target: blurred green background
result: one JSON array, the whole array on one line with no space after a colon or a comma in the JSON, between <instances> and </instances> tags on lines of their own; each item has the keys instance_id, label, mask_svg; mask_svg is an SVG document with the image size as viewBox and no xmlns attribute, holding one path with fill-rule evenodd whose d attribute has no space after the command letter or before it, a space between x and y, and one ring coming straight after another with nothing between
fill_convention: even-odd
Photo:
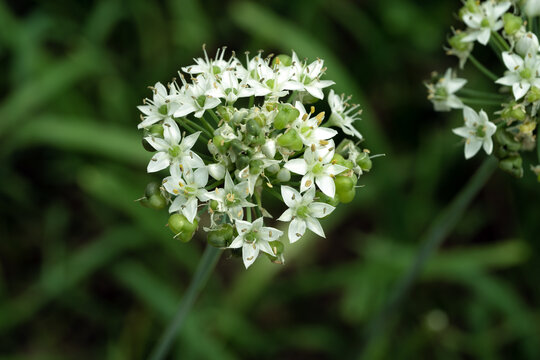
<instances>
[{"instance_id":1,"label":"blurred green background","mask_svg":"<svg viewBox=\"0 0 540 360\"><path fill-rule=\"evenodd\" d=\"M310 237L286 249L286 266L277 266L262 258L247 272L239 260L223 257L190 315L170 358L174 359L540 359L540 239L539 186L529 171L521 181L496 171L457 222L441 248L428 261L398 306L385 307L417 256L429 227L482 163L483 154L465 162L461 142L449 130L462 122L458 113L433 113L422 82L434 70L442 71L458 62L445 56L442 48L461 2L452 0L430 2L406 0L352 1L342 0L216 1L174 0L0 1L0 325L0 359L144 359L175 312L205 245L200 237L188 244L176 243L165 225L168 214L143 208L134 202L154 176L144 173L150 154L141 149L137 107L156 81L166 82L201 52L203 42L212 54L222 44L237 51L296 52L302 57L323 58L337 91L349 93L365 108L359 127L371 151L388 155L374 161L374 169L359 180L362 185L353 203L341 207L323 223L328 239ZM472 73L467 77L482 86Z\"/></svg>"}]
</instances>

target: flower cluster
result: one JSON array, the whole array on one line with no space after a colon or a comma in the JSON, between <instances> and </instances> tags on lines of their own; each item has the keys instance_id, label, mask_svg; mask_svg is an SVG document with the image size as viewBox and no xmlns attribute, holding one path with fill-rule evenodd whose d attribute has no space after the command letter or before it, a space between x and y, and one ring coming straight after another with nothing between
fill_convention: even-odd
<instances>
[{"instance_id":1,"label":"flower cluster","mask_svg":"<svg viewBox=\"0 0 540 360\"><path fill-rule=\"evenodd\" d=\"M467 0L459 12L459 17L465 26L465 30L453 30L453 34L448 40L447 54L459 57L459 70L468 62L493 83L492 91L474 90L464 86L468 83L467 79L456 77L457 69L448 69L443 76L438 76L435 72L432 80L426 84L428 91L428 97L432 102L436 111L448 111L455 109L463 110L464 126L452 130L455 134L465 139L465 158L472 158L482 147L487 154L493 153L499 160L499 167L517 177L523 177L523 152L538 149L537 138L538 110L540 106L540 47L538 37L540 18L540 0L502 1L487 0L482 2L475 0ZM485 66L471 54L477 42L480 48L489 48L495 63L499 62L505 70L501 75ZM540 165L530 166L540 180ZM483 109L476 111L471 107L482 105L488 112ZM540 150L536 161L540 162Z\"/></svg>"},{"instance_id":2,"label":"flower cluster","mask_svg":"<svg viewBox=\"0 0 540 360\"><path fill-rule=\"evenodd\" d=\"M143 146L154 153L147 167L149 173L168 171L161 183L148 184L142 204L155 209L168 208L171 214L168 225L178 239L187 242L192 238L202 220L206 223L207 241L212 246L231 249L232 253L241 255L247 269L263 251L273 262L283 263L283 231L266 225L264 220L274 218L262 204L267 195L277 197L287 208L276 220L288 223L288 239L292 243L302 238L307 229L320 236L325 236L319 220L332 212L339 202L346 203L354 199L358 177L372 168L368 149L361 150L351 139L343 139L337 148L335 142L341 132L360 142L363 138L353 124L359 119L358 105L350 104L350 98L330 91L326 102L331 113L327 122L325 112L317 112L312 104L325 98L323 90L333 85L333 81L321 79L326 69L321 58L309 63L294 54L264 57L261 52L250 58L247 53L245 65L233 54L226 58L224 47L211 59L204 49L204 58L194 59L195 64L183 68L178 77L166 86L158 83L151 87L153 98L147 98L139 109L142 114L138 128L143 130Z\"/></svg>"}]
</instances>

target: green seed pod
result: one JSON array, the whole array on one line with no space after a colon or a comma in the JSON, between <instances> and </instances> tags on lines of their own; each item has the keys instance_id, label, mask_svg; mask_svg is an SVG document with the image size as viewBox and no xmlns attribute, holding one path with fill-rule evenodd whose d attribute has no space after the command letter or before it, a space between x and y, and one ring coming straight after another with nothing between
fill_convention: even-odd
<instances>
[{"instance_id":1,"label":"green seed pod","mask_svg":"<svg viewBox=\"0 0 540 360\"><path fill-rule=\"evenodd\" d=\"M218 205L219 205L218 201L214 200L211 200L210 203L210 208L214 211L216 211L218 209Z\"/></svg>"},{"instance_id":2,"label":"green seed pod","mask_svg":"<svg viewBox=\"0 0 540 360\"><path fill-rule=\"evenodd\" d=\"M254 135L259 135L259 134L261 131L261 127L256 120L252 119L251 119L247 121L246 125L246 129L249 134Z\"/></svg>"},{"instance_id":3,"label":"green seed pod","mask_svg":"<svg viewBox=\"0 0 540 360\"><path fill-rule=\"evenodd\" d=\"M523 23L523 19L521 17L514 15L510 13L505 13L503 16L504 27L504 31L509 35L513 35L518 31L519 31Z\"/></svg>"},{"instance_id":4,"label":"green seed pod","mask_svg":"<svg viewBox=\"0 0 540 360\"><path fill-rule=\"evenodd\" d=\"M151 182L147 184L145 191L145 196L148 197L149 197L155 194L159 194L161 193L160 186L157 182Z\"/></svg>"},{"instance_id":5,"label":"green seed pod","mask_svg":"<svg viewBox=\"0 0 540 360\"><path fill-rule=\"evenodd\" d=\"M502 160L499 163L499 168L517 178L521 178L523 175L522 160L521 156L517 155L516 156L512 156Z\"/></svg>"},{"instance_id":6,"label":"green seed pod","mask_svg":"<svg viewBox=\"0 0 540 360\"><path fill-rule=\"evenodd\" d=\"M289 55L283 54L281 54L273 58L272 62L272 66L274 66L277 64L281 64L285 66L289 66L292 65L292 59Z\"/></svg>"},{"instance_id":7,"label":"green seed pod","mask_svg":"<svg viewBox=\"0 0 540 360\"><path fill-rule=\"evenodd\" d=\"M263 169L263 166L264 164L262 160L257 159L255 160L250 161L249 166L249 171L251 175L256 175L261 173Z\"/></svg>"},{"instance_id":8,"label":"green seed pod","mask_svg":"<svg viewBox=\"0 0 540 360\"><path fill-rule=\"evenodd\" d=\"M336 193L339 197L340 202L345 203L349 203L354 199L356 191L355 187L357 180L356 176L352 175L353 176L337 175L334 180L336 187Z\"/></svg>"},{"instance_id":9,"label":"green seed pod","mask_svg":"<svg viewBox=\"0 0 540 360\"><path fill-rule=\"evenodd\" d=\"M245 167L249 165L250 160L249 156L245 155L241 155L237 158L236 163L237 169L241 170L245 168Z\"/></svg>"},{"instance_id":10,"label":"green seed pod","mask_svg":"<svg viewBox=\"0 0 540 360\"><path fill-rule=\"evenodd\" d=\"M280 166L277 164L272 164L265 169L265 173L267 173L273 175L277 174L279 171L280 170Z\"/></svg>"},{"instance_id":11,"label":"green seed pod","mask_svg":"<svg viewBox=\"0 0 540 360\"><path fill-rule=\"evenodd\" d=\"M233 226L229 224L224 224L218 229L208 232L207 240L210 245L215 247L222 248L229 246L232 241L233 235Z\"/></svg>"},{"instance_id":12,"label":"green seed pod","mask_svg":"<svg viewBox=\"0 0 540 360\"><path fill-rule=\"evenodd\" d=\"M372 162L370 158L368 153L364 152L360 154L356 160L357 165L360 166L361 169L366 172L369 172L372 167Z\"/></svg>"},{"instance_id":13,"label":"green seed pod","mask_svg":"<svg viewBox=\"0 0 540 360\"><path fill-rule=\"evenodd\" d=\"M277 175L277 179L281 182L286 182L290 181L291 177L291 174L289 170L285 168L281 168L278 172Z\"/></svg>"},{"instance_id":14,"label":"green seed pod","mask_svg":"<svg viewBox=\"0 0 540 360\"><path fill-rule=\"evenodd\" d=\"M269 242L270 245L275 255L280 255L282 254L284 250L284 246L282 242L275 240L277 241L273 241Z\"/></svg>"},{"instance_id":15,"label":"green seed pod","mask_svg":"<svg viewBox=\"0 0 540 360\"><path fill-rule=\"evenodd\" d=\"M339 199L339 195L336 193L333 198L319 191L317 191L316 194L316 199L318 199L318 201L328 204L335 207L339 204L340 200Z\"/></svg>"},{"instance_id":16,"label":"green seed pod","mask_svg":"<svg viewBox=\"0 0 540 360\"><path fill-rule=\"evenodd\" d=\"M274 128L279 130L284 129L287 125L291 123L296 119L297 119L300 114L299 110L289 104L278 104L278 113L274 119L274 123L273 124Z\"/></svg>"},{"instance_id":17,"label":"green seed pod","mask_svg":"<svg viewBox=\"0 0 540 360\"><path fill-rule=\"evenodd\" d=\"M245 118L248 114L248 111L244 109L242 109L240 110L235 112L232 117L231 120L234 124L238 124L243 123L243 122Z\"/></svg>"},{"instance_id":18,"label":"green seed pod","mask_svg":"<svg viewBox=\"0 0 540 360\"><path fill-rule=\"evenodd\" d=\"M343 157L349 156L349 149L353 148L353 150L356 146L355 147L354 142L349 139L344 139L338 146L336 149L336 153L342 156Z\"/></svg>"},{"instance_id":19,"label":"green seed pod","mask_svg":"<svg viewBox=\"0 0 540 360\"><path fill-rule=\"evenodd\" d=\"M333 158L332 161L332 163L340 165L349 168L347 169L351 169L355 166L354 165L353 161L344 159L340 154L336 153Z\"/></svg>"},{"instance_id":20,"label":"green seed pod","mask_svg":"<svg viewBox=\"0 0 540 360\"><path fill-rule=\"evenodd\" d=\"M303 147L303 143L297 132L293 129L291 129L278 137L277 142L279 146L285 147L294 151L300 151Z\"/></svg>"},{"instance_id":21,"label":"green seed pod","mask_svg":"<svg viewBox=\"0 0 540 360\"><path fill-rule=\"evenodd\" d=\"M225 153L228 148L229 144L229 142L226 142L224 138L222 136L218 135L217 135L213 137L212 141L220 153Z\"/></svg>"},{"instance_id":22,"label":"green seed pod","mask_svg":"<svg viewBox=\"0 0 540 360\"><path fill-rule=\"evenodd\" d=\"M532 86L526 96L526 98L528 102L532 103L536 102L540 100L540 88L533 86Z\"/></svg>"},{"instance_id":23,"label":"green seed pod","mask_svg":"<svg viewBox=\"0 0 540 360\"><path fill-rule=\"evenodd\" d=\"M513 136L503 129L498 129L495 134L495 139L496 143L500 145L506 150L510 152L515 152L520 150L521 148L521 143L520 143L513 138Z\"/></svg>"},{"instance_id":24,"label":"green seed pod","mask_svg":"<svg viewBox=\"0 0 540 360\"><path fill-rule=\"evenodd\" d=\"M171 230L179 240L183 242L189 242L192 238L198 226L198 220L196 219L193 220L193 223L190 223L187 218L183 215L178 213L169 216L168 225Z\"/></svg>"},{"instance_id":25,"label":"green seed pod","mask_svg":"<svg viewBox=\"0 0 540 360\"><path fill-rule=\"evenodd\" d=\"M231 148L233 152L237 155L238 155L243 152L244 148L243 149L243 144L237 139L233 139L235 140L230 141Z\"/></svg>"},{"instance_id":26,"label":"green seed pod","mask_svg":"<svg viewBox=\"0 0 540 360\"><path fill-rule=\"evenodd\" d=\"M232 115L234 111L234 108L230 106L225 106L221 105L217 107L216 111L219 116L225 121L228 122L231 120Z\"/></svg>"}]
</instances>

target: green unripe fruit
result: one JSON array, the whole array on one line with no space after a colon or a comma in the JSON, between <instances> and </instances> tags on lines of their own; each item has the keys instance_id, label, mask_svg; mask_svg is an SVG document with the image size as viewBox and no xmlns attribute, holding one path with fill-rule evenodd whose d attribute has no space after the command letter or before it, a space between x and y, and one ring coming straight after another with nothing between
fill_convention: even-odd
<instances>
[{"instance_id":1,"label":"green unripe fruit","mask_svg":"<svg viewBox=\"0 0 540 360\"><path fill-rule=\"evenodd\" d=\"M160 194L154 194L147 198L148 202L148 207L152 208L153 209L158 210L162 209L166 207L167 203L166 199Z\"/></svg>"},{"instance_id":2,"label":"green unripe fruit","mask_svg":"<svg viewBox=\"0 0 540 360\"><path fill-rule=\"evenodd\" d=\"M287 125L291 123L296 119L297 119L300 114L299 110L289 104L278 104L278 112L274 120L273 124L274 128L279 130L284 129Z\"/></svg>"},{"instance_id":3,"label":"green unripe fruit","mask_svg":"<svg viewBox=\"0 0 540 360\"><path fill-rule=\"evenodd\" d=\"M352 149L356 148L356 147L353 142L349 139L344 139L338 146L336 149L336 153L341 155L342 157L349 156L349 149L354 148Z\"/></svg>"},{"instance_id":4,"label":"green unripe fruit","mask_svg":"<svg viewBox=\"0 0 540 360\"><path fill-rule=\"evenodd\" d=\"M212 141L220 153L224 153L227 150L229 143L225 141L225 139L221 136L217 135L213 137Z\"/></svg>"},{"instance_id":5,"label":"green unripe fruit","mask_svg":"<svg viewBox=\"0 0 540 360\"><path fill-rule=\"evenodd\" d=\"M259 134L255 135L248 134L246 137L246 140L252 145L260 145L258 146L264 145L266 141L265 134L265 133L261 131Z\"/></svg>"},{"instance_id":6,"label":"green unripe fruit","mask_svg":"<svg viewBox=\"0 0 540 360\"><path fill-rule=\"evenodd\" d=\"M527 101L532 103L540 100L540 90L538 87L532 86L526 96Z\"/></svg>"},{"instance_id":7,"label":"green unripe fruit","mask_svg":"<svg viewBox=\"0 0 540 360\"><path fill-rule=\"evenodd\" d=\"M218 201L214 200L211 200L210 203L210 208L214 211L216 211L218 209L218 205L219 205Z\"/></svg>"},{"instance_id":8,"label":"green unripe fruit","mask_svg":"<svg viewBox=\"0 0 540 360\"><path fill-rule=\"evenodd\" d=\"M160 186L157 182L152 182L148 183L145 189L145 196L148 197L152 196L152 195L161 193Z\"/></svg>"},{"instance_id":9,"label":"green unripe fruit","mask_svg":"<svg viewBox=\"0 0 540 360\"><path fill-rule=\"evenodd\" d=\"M297 132L293 129L291 129L278 137L277 140L277 144L280 146L285 147L294 151L300 151L303 147L303 143Z\"/></svg>"},{"instance_id":10,"label":"green unripe fruit","mask_svg":"<svg viewBox=\"0 0 540 360\"><path fill-rule=\"evenodd\" d=\"M508 35L514 35L521 27L523 23L523 21L521 17L513 15L514 14L508 13L503 14L504 30Z\"/></svg>"},{"instance_id":11,"label":"green unripe fruit","mask_svg":"<svg viewBox=\"0 0 540 360\"><path fill-rule=\"evenodd\" d=\"M368 172L371 170L372 166L372 162L367 152L362 152L358 157L356 160L357 165L360 166L360 167L363 171Z\"/></svg>"},{"instance_id":12,"label":"green unripe fruit","mask_svg":"<svg viewBox=\"0 0 540 360\"><path fill-rule=\"evenodd\" d=\"M292 59L289 55L283 54L281 54L277 56L272 60L272 66L276 65L277 64L281 64L285 66L289 66L292 65Z\"/></svg>"},{"instance_id":13,"label":"green unripe fruit","mask_svg":"<svg viewBox=\"0 0 540 360\"><path fill-rule=\"evenodd\" d=\"M215 247L222 248L229 246L232 241L233 235L233 226L229 224L223 224L219 229L208 232L207 240L210 245Z\"/></svg>"},{"instance_id":14,"label":"green unripe fruit","mask_svg":"<svg viewBox=\"0 0 540 360\"><path fill-rule=\"evenodd\" d=\"M232 151L236 153L235 154L239 155L243 150L243 144L237 139L235 139L230 142L230 143Z\"/></svg>"},{"instance_id":15,"label":"green unripe fruit","mask_svg":"<svg viewBox=\"0 0 540 360\"><path fill-rule=\"evenodd\" d=\"M289 170L285 168L281 168L278 172L277 175L277 179L281 182L286 182L290 181L291 177L291 174Z\"/></svg>"},{"instance_id":16,"label":"green unripe fruit","mask_svg":"<svg viewBox=\"0 0 540 360\"><path fill-rule=\"evenodd\" d=\"M256 120L252 119L251 119L247 121L246 125L246 129L249 134L254 135L259 135L259 134L261 131L261 127Z\"/></svg>"},{"instance_id":17,"label":"green unripe fruit","mask_svg":"<svg viewBox=\"0 0 540 360\"><path fill-rule=\"evenodd\" d=\"M265 173L267 173L273 175L278 173L280 169L279 165L277 164L272 164L265 169Z\"/></svg>"},{"instance_id":18,"label":"green unripe fruit","mask_svg":"<svg viewBox=\"0 0 540 360\"><path fill-rule=\"evenodd\" d=\"M221 105L217 107L216 111L218 114L224 121L228 122L232 119L231 118L233 112L232 107L228 107Z\"/></svg>"},{"instance_id":19,"label":"green unripe fruit","mask_svg":"<svg viewBox=\"0 0 540 360\"><path fill-rule=\"evenodd\" d=\"M511 152L515 152L520 150L521 148L521 143L520 143L513 138L512 135L503 129L498 129L495 134L495 141L506 149Z\"/></svg>"},{"instance_id":20,"label":"green unripe fruit","mask_svg":"<svg viewBox=\"0 0 540 360\"><path fill-rule=\"evenodd\" d=\"M349 203L354 199L356 191L355 186L357 181L356 176L337 175L334 180L336 187L336 194L338 194L340 202L345 203Z\"/></svg>"},{"instance_id":21,"label":"green unripe fruit","mask_svg":"<svg viewBox=\"0 0 540 360\"><path fill-rule=\"evenodd\" d=\"M264 161L256 159L258 160L252 160L249 164L249 171L251 175L256 175L261 173L263 169L263 168L264 163L262 162Z\"/></svg>"},{"instance_id":22,"label":"green unripe fruit","mask_svg":"<svg viewBox=\"0 0 540 360\"><path fill-rule=\"evenodd\" d=\"M338 194L336 193L333 198L319 191L317 191L316 194L316 199L318 199L318 201L328 204L335 207L339 204L340 200Z\"/></svg>"},{"instance_id":23,"label":"green unripe fruit","mask_svg":"<svg viewBox=\"0 0 540 360\"><path fill-rule=\"evenodd\" d=\"M236 163L237 169L241 170L245 168L245 167L249 165L250 160L249 156L243 155L241 155L237 158Z\"/></svg>"},{"instance_id":24,"label":"green unripe fruit","mask_svg":"<svg viewBox=\"0 0 540 360\"><path fill-rule=\"evenodd\" d=\"M523 176L522 159L519 155L515 156L512 156L502 160L499 163L499 168L517 178L521 178Z\"/></svg>"},{"instance_id":25,"label":"green unripe fruit","mask_svg":"<svg viewBox=\"0 0 540 360\"><path fill-rule=\"evenodd\" d=\"M182 214L176 213L169 217L168 225L171 230L179 240L183 242L189 242L192 238L198 226L198 220L196 219L193 220L193 223L190 223L186 217Z\"/></svg>"},{"instance_id":26,"label":"green unripe fruit","mask_svg":"<svg viewBox=\"0 0 540 360\"><path fill-rule=\"evenodd\" d=\"M340 165L349 168L347 169L351 169L354 167L354 163L350 160L348 160L344 159L341 155L336 153L333 158L332 161L332 163Z\"/></svg>"}]
</instances>

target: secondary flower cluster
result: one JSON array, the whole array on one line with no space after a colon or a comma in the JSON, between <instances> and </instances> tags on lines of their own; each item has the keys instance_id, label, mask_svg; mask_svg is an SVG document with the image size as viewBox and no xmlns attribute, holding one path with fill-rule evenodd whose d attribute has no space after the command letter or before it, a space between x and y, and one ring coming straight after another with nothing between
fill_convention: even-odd
<instances>
[{"instance_id":1,"label":"secondary flower cluster","mask_svg":"<svg viewBox=\"0 0 540 360\"><path fill-rule=\"evenodd\" d=\"M457 70L448 69L443 76L434 75L432 81L426 84L429 93L428 97L432 102L436 111L449 111L454 108L463 111L464 125L452 131L465 139L465 158L472 158L482 147L487 154L493 153L499 160L499 167L517 177L523 177L522 152L538 149L537 138L538 110L540 106L540 48L537 34L539 30L540 0L514 1L485 1L467 0L459 12L459 18L467 27L463 30L454 30L448 41L447 53L458 57L460 70L469 62L495 85L491 91L483 91L466 88L467 80L456 76ZM480 46L489 45L494 54L494 60L499 61L505 69L504 74L498 75L475 58L472 52L477 42ZM483 105L489 113L481 109L479 113L468 106ZM540 165L530 166L540 180ZM540 152L536 161L540 162Z\"/></svg>"},{"instance_id":2,"label":"secondary flower cluster","mask_svg":"<svg viewBox=\"0 0 540 360\"><path fill-rule=\"evenodd\" d=\"M282 231L265 225L265 218L273 218L262 204L267 195L274 196L284 203L286 209L277 220L288 223L288 238L291 243L298 241L308 229L323 238L324 232L318 220L330 214L339 202L347 203L353 200L358 177L372 168L369 151L359 149L352 140L344 139L336 149L335 139L340 131L360 141L362 137L353 125L360 115L357 105L349 104L350 98L338 95L331 89L326 100L332 113L327 121L324 112L317 112L311 104L324 99L323 89L333 85L333 81L320 79L326 70L322 59L309 63L299 59L296 54L263 57L261 52L250 58L246 53L246 65L242 64L234 54L225 59L225 48L218 50L215 59L207 57L195 59L195 64L183 68L178 77L166 86L158 83L151 87L153 98L147 98L139 109L142 114L138 127L143 130L143 146L154 153L147 167L149 173L167 170L167 175L160 184L150 183L141 204L158 209L168 206L170 214L168 225L181 241L188 242L197 230L200 220L204 217L208 243L213 246L232 249L233 254L241 255L247 269L263 251L273 262L283 263Z\"/></svg>"}]
</instances>

